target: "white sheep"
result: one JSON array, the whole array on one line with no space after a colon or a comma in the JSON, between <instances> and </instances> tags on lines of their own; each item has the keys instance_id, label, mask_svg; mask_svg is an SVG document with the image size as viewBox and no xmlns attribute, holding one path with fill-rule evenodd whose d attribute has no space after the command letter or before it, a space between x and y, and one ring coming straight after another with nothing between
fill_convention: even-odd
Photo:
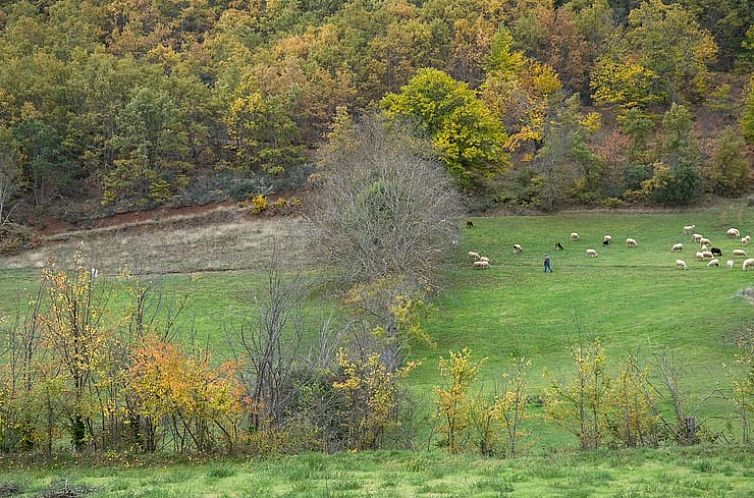
<instances>
[{"instance_id":1,"label":"white sheep","mask_svg":"<svg viewBox=\"0 0 754 498\"><path fill-rule=\"evenodd\" d=\"M751 237L752 236L748 235L745 237L741 238L741 242L744 246L749 244Z\"/></svg>"},{"instance_id":2,"label":"white sheep","mask_svg":"<svg viewBox=\"0 0 754 498\"><path fill-rule=\"evenodd\" d=\"M734 261L732 260L728 260L726 263L727 268L732 269L734 266Z\"/></svg>"},{"instance_id":3,"label":"white sheep","mask_svg":"<svg viewBox=\"0 0 754 498\"><path fill-rule=\"evenodd\" d=\"M740 232L738 229L734 228L730 228L726 231L726 235L730 238L739 238L740 236Z\"/></svg>"},{"instance_id":4,"label":"white sheep","mask_svg":"<svg viewBox=\"0 0 754 498\"><path fill-rule=\"evenodd\" d=\"M676 268L679 269L687 270L688 268L687 264L682 260L678 259L676 261Z\"/></svg>"},{"instance_id":5,"label":"white sheep","mask_svg":"<svg viewBox=\"0 0 754 498\"><path fill-rule=\"evenodd\" d=\"M479 260L479 261L484 262L489 262L489 258L485 256L481 256Z\"/></svg>"},{"instance_id":6,"label":"white sheep","mask_svg":"<svg viewBox=\"0 0 754 498\"><path fill-rule=\"evenodd\" d=\"M682 251L683 249L683 244L681 243L676 243L678 244L674 244L671 248L671 251L674 252Z\"/></svg>"},{"instance_id":7,"label":"white sheep","mask_svg":"<svg viewBox=\"0 0 754 498\"><path fill-rule=\"evenodd\" d=\"M700 234L694 233L692 236L692 240L695 242L699 242L699 241L703 236Z\"/></svg>"},{"instance_id":8,"label":"white sheep","mask_svg":"<svg viewBox=\"0 0 754 498\"><path fill-rule=\"evenodd\" d=\"M697 251L699 252L696 252L695 256L697 260L702 261L704 260L704 255L701 251Z\"/></svg>"},{"instance_id":9,"label":"white sheep","mask_svg":"<svg viewBox=\"0 0 754 498\"><path fill-rule=\"evenodd\" d=\"M707 267L719 267L719 260L717 259L712 259L707 263Z\"/></svg>"},{"instance_id":10,"label":"white sheep","mask_svg":"<svg viewBox=\"0 0 754 498\"><path fill-rule=\"evenodd\" d=\"M744 261L741 269L745 271L750 268L754 268L754 258L749 258Z\"/></svg>"},{"instance_id":11,"label":"white sheep","mask_svg":"<svg viewBox=\"0 0 754 498\"><path fill-rule=\"evenodd\" d=\"M638 242L635 239L631 238L627 238L625 242L626 246L629 247L636 247L638 246Z\"/></svg>"},{"instance_id":12,"label":"white sheep","mask_svg":"<svg viewBox=\"0 0 754 498\"><path fill-rule=\"evenodd\" d=\"M475 261L472 266L476 269L489 269L491 264L487 261L483 261L479 260L481 261Z\"/></svg>"},{"instance_id":13,"label":"white sheep","mask_svg":"<svg viewBox=\"0 0 754 498\"><path fill-rule=\"evenodd\" d=\"M472 259L479 260L481 257L478 252L470 251L468 253L468 257Z\"/></svg>"},{"instance_id":14,"label":"white sheep","mask_svg":"<svg viewBox=\"0 0 754 498\"><path fill-rule=\"evenodd\" d=\"M705 244L703 244L700 249L702 251L708 251L709 249L709 247Z\"/></svg>"},{"instance_id":15,"label":"white sheep","mask_svg":"<svg viewBox=\"0 0 754 498\"><path fill-rule=\"evenodd\" d=\"M571 232L569 236L570 240L575 242L579 240L579 234L575 232Z\"/></svg>"},{"instance_id":16,"label":"white sheep","mask_svg":"<svg viewBox=\"0 0 754 498\"><path fill-rule=\"evenodd\" d=\"M714 256L712 252L708 251L702 251L703 257L703 259L710 259L714 258Z\"/></svg>"},{"instance_id":17,"label":"white sheep","mask_svg":"<svg viewBox=\"0 0 754 498\"><path fill-rule=\"evenodd\" d=\"M523 250L522 251L522 246L518 244L514 244L513 247L513 253L516 254L520 254Z\"/></svg>"},{"instance_id":18,"label":"white sheep","mask_svg":"<svg viewBox=\"0 0 754 498\"><path fill-rule=\"evenodd\" d=\"M707 245L707 246L711 245L711 243L710 239L702 237L699 241L700 246Z\"/></svg>"},{"instance_id":19,"label":"white sheep","mask_svg":"<svg viewBox=\"0 0 754 498\"><path fill-rule=\"evenodd\" d=\"M683 233L685 234L689 234L695 229L695 225L687 225L683 227Z\"/></svg>"},{"instance_id":20,"label":"white sheep","mask_svg":"<svg viewBox=\"0 0 754 498\"><path fill-rule=\"evenodd\" d=\"M738 249L736 249L732 251L732 255L735 257L746 257L747 255L747 254L744 250Z\"/></svg>"},{"instance_id":21,"label":"white sheep","mask_svg":"<svg viewBox=\"0 0 754 498\"><path fill-rule=\"evenodd\" d=\"M612 241L612 236L607 234L603 236L603 243L605 242L609 242L608 243Z\"/></svg>"},{"instance_id":22,"label":"white sheep","mask_svg":"<svg viewBox=\"0 0 754 498\"><path fill-rule=\"evenodd\" d=\"M593 249L587 249L586 252L586 256L589 257L594 258L598 257L597 251Z\"/></svg>"}]
</instances>

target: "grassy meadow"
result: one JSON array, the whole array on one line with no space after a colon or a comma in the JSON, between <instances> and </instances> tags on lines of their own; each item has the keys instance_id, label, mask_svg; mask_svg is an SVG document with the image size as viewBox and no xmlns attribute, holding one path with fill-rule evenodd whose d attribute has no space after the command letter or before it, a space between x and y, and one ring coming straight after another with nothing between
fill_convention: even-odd
<instances>
[{"instance_id":1,"label":"grassy meadow","mask_svg":"<svg viewBox=\"0 0 754 498\"><path fill-rule=\"evenodd\" d=\"M733 270L725 268L725 262L742 243L725 238L725 229L735 225L743 234L754 233L754 209L729 207L709 211L635 214L599 212L535 216L473 218L474 228L461 228L462 238L442 276L442 289L423 324L436 343L435 349L415 344L410 355L421 364L408 379L426 427L432 414L432 386L438 383L437 359L449 351L469 347L476 359L486 358L477 387L489 388L519 355L531 359L530 383L536 388L546 385L545 372L564 375L572 371L567 348L594 335L602 340L613 372L631 351L644 358L664 352L683 368L682 382L691 404L714 389L728 390L730 377L737 375L735 337L754 322L754 307L737 293L754 283L754 272L742 272L739 257ZM60 474L96 487L96 496L603 496L628 497L675 496L754 496L753 455L708 454L702 449L573 454L577 439L545 423L536 408L527 422L529 456L512 461L484 460L433 453L386 453L330 456L308 455L267 461L173 466L151 469L65 468ZM165 275L162 281L168 295L188 297L187 305L177 324L181 330L194 330L221 358L230 354L223 330L254 316L254 294L264 280L262 270ZM40 278L38 269L0 270L0 309L10 314L32 296ZM720 268L708 268L693 257L697 249L681 226L691 224L723 251ZM735 423L734 406L716 394L699 409L699 420L713 429L723 428L726 420ZM49 470L7 471L0 482L19 478L30 496L49 485L59 472ZM338 303L326 296L312 296L305 307L312 317L338 313ZM466 252L475 251L490 258L490 270L474 270ZM554 274L542 273L543 254L551 254ZM600 245L604 234L611 234L614 242L606 249ZM677 257L688 262L687 272L674 268ZM638 248L627 248L622 242L628 237L638 240ZM683 253L670 252L671 245L684 242ZM524 254L513 255L512 244L522 244ZM578 243L567 240L572 230L581 234ZM599 258L586 258L587 248L597 249ZM554 251L554 242L560 242L566 250Z\"/></svg>"},{"instance_id":2,"label":"grassy meadow","mask_svg":"<svg viewBox=\"0 0 754 498\"><path fill-rule=\"evenodd\" d=\"M435 349L416 344L411 355L421 364L410 376L411 387L420 399L431 397L431 386L437 383L437 359L449 351L469 347L476 359L487 358L479 382L491 386L510 365L513 357L523 355L532 361L530 381L535 387L545 385L544 372L563 373L570 371L568 347L593 336L601 338L613 369L631 352L645 358L662 351L686 369L685 382L689 390L701 396L717 387L724 387L735 370L735 335L754 322L754 307L737 293L754 282L754 272L742 272L739 257L733 270L724 267L733 249L741 248L741 241L725 238L725 229L735 225L743 234L754 233L754 208L725 207L707 211L668 213L578 213L547 216L508 216L473 218L474 228L462 228L462 237L447 268L442 270L442 293L431 303L433 308L423 324L436 343ZM253 297L264 281L263 271L248 270L165 275L161 280L167 300L188 299L176 326L185 334L195 330L197 339L210 345L218 358L228 355L225 331L253 318L256 308ZM0 271L0 309L11 314L31 297L38 285L39 269ZM686 224L696 224L696 230L722 249L721 268L708 268L693 257L698 247L681 229ZM338 311L338 303L325 296L311 296L305 310L316 321ZM471 250L490 257L490 270L474 270L466 253ZM714 396L703 411L710 416L731 408ZM554 273L542 273L543 254L551 254ZM686 272L675 269L675 259L684 259L690 267ZM605 249L601 245L603 234L613 235L613 243ZM626 248L623 242L628 237L638 240L638 248ZM521 244L525 252L516 256L511 250L514 243ZM599 258L586 258L586 248L598 250ZM670 252L671 245L684 242L682 253ZM581 234L578 243L567 240L573 230ZM566 249L556 252L554 242L560 242Z\"/></svg>"},{"instance_id":3,"label":"grassy meadow","mask_svg":"<svg viewBox=\"0 0 754 498\"><path fill-rule=\"evenodd\" d=\"M19 497L54 496L76 496L72 494L51 494L67 485L69 489L88 490L87 497L172 498L213 497L220 498L256 498L371 497L375 498L432 497L437 498L558 497L583 498L590 497L635 498L679 497L742 498L754 495L754 455L728 447L723 455L719 449L698 447L685 449L613 451L601 451L589 453L559 453L538 457L523 457L511 460L485 459L469 455L456 456L437 452L419 453L393 451L332 455L310 454L261 460L160 464L145 465L61 463L44 470L10 466L0 471L0 490L13 486Z\"/></svg>"}]
</instances>

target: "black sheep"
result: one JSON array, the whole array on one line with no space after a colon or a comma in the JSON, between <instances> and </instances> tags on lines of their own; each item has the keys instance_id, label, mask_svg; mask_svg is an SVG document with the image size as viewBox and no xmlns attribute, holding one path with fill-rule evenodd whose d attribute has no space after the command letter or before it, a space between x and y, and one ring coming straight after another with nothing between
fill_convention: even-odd
<instances>
[{"instance_id":1,"label":"black sheep","mask_svg":"<svg viewBox=\"0 0 754 498\"><path fill-rule=\"evenodd\" d=\"M472 221L471 220L467 220L466 224L467 228L471 228L475 226L474 225Z\"/></svg>"},{"instance_id":2,"label":"black sheep","mask_svg":"<svg viewBox=\"0 0 754 498\"><path fill-rule=\"evenodd\" d=\"M562 251L563 250L563 246L558 242L556 242L555 246L556 250Z\"/></svg>"},{"instance_id":3,"label":"black sheep","mask_svg":"<svg viewBox=\"0 0 754 498\"><path fill-rule=\"evenodd\" d=\"M722 252L720 248L714 247L711 248L711 253L716 256L722 256Z\"/></svg>"},{"instance_id":4,"label":"black sheep","mask_svg":"<svg viewBox=\"0 0 754 498\"><path fill-rule=\"evenodd\" d=\"M603 239L602 246L605 247L609 246L610 240L606 239L604 241Z\"/></svg>"}]
</instances>

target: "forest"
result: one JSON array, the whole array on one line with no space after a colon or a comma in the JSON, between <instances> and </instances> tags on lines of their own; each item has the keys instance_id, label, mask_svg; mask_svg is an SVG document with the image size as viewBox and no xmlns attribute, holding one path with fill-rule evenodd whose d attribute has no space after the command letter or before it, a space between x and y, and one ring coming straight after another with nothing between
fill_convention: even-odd
<instances>
[{"instance_id":1,"label":"forest","mask_svg":"<svg viewBox=\"0 0 754 498\"><path fill-rule=\"evenodd\" d=\"M620 0L388 0L211 0L105 0L1 1L0 8L0 216L3 226L54 216L72 220L149 207L193 205L303 187L317 169L318 150L341 120L373 113L410 123L416 134L429 142L473 210L500 207L553 210L570 205L617 207L633 204L686 205L702 203L705 195L739 196L749 189L754 138L754 4L749 0L682 0L677 2Z\"/></svg>"}]
</instances>

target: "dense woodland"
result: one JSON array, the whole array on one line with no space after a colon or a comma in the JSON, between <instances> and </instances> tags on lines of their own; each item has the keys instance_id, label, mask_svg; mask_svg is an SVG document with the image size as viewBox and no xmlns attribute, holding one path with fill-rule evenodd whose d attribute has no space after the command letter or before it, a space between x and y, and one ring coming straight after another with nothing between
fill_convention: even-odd
<instances>
[{"instance_id":1,"label":"dense woodland","mask_svg":"<svg viewBox=\"0 0 754 498\"><path fill-rule=\"evenodd\" d=\"M476 207L506 206L551 209L570 204L617 206L639 202L679 205L697 202L703 194L738 195L748 190L754 134L754 4L749 0L683 0L676 2L619 0L527 1L449 0L406 1L336 0L205 1L63 0L54 2L0 1L0 219L25 222L45 213L75 219L85 214L163 205L187 205L299 187L311 173L318 148L339 118L377 112L411 122L418 133L428 139L460 188L477 200Z\"/></svg>"}]
</instances>

